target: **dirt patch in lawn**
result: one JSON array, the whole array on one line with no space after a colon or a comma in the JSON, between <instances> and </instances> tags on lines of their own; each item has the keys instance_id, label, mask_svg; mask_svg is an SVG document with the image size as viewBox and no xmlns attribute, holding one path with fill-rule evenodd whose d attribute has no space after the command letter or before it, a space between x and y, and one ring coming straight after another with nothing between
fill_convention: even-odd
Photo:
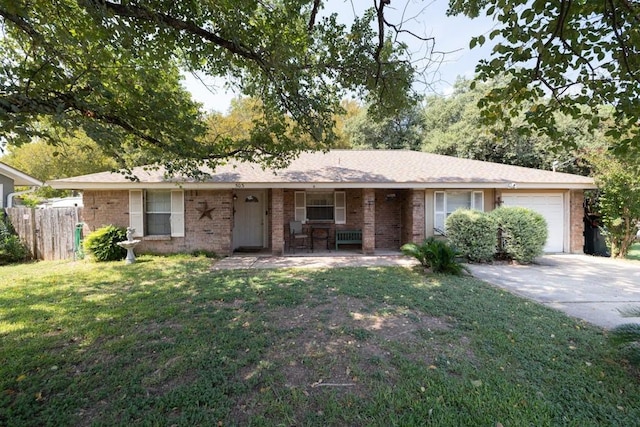
<instances>
[{"instance_id":1,"label":"dirt patch in lawn","mask_svg":"<svg viewBox=\"0 0 640 427\"><path fill-rule=\"evenodd\" d=\"M350 395L358 399L367 398L372 375L391 384L398 380L392 359L395 347L417 346L424 363L431 364L435 348L432 341L426 346L425 335L451 329L446 319L426 315L418 311L390 305L371 304L367 301L346 296L332 296L321 302L314 301L291 308L281 308L270 313L270 319L279 331L277 339L261 362L263 366L251 366L241 371L239 380L244 381L255 378L265 366L274 372L289 393L296 393L311 403L322 401L323 393ZM248 394L243 402L239 401L232 419L247 420L260 410L250 405L254 398ZM306 412L322 408L305 407ZM262 394L269 388L259 388Z\"/></svg>"}]
</instances>

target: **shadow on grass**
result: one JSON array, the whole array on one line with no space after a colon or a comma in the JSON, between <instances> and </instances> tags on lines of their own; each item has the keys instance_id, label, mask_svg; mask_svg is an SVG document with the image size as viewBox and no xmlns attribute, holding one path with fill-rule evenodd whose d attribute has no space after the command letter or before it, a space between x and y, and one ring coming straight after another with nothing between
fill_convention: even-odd
<instances>
[{"instance_id":1,"label":"shadow on grass","mask_svg":"<svg viewBox=\"0 0 640 427\"><path fill-rule=\"evenodd\" d=\"M211 271L211 261L205 258L141 257L141 262L127 266L117 263L35 264L32 269L5 270L13 282L0 289L0 425L109 425L126 423L193 425L273 424L306 425L424 425L426 419L434 425L558 425L570 418L577 425L604 422L630 426L640 415L635 400L640 387L614 359L601 330L469 278L422 274L420 269L388 268L349 268L322 270L279 270Z\"/></svg>"}]
</instances>

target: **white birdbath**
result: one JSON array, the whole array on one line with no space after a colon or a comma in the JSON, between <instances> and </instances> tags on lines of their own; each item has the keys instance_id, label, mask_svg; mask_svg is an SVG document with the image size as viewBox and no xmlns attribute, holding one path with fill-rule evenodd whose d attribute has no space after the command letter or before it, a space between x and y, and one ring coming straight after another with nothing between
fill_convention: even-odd
<instances>
[{"instance_id":1,"label":"white birdbath","mask_svg":"<svg viewBox=\"0 0 640 427\"><path fill-rule=\"evenodd\" d=\"M117 242L117 244L127 250L126 264L131 264L135 262L136 258L133 250L136 245L142 241L140 240L133 240L133 234L136 229L127 226L127 230L126 234L128 236L126 241Z\"/></svg>"}]
</instances>

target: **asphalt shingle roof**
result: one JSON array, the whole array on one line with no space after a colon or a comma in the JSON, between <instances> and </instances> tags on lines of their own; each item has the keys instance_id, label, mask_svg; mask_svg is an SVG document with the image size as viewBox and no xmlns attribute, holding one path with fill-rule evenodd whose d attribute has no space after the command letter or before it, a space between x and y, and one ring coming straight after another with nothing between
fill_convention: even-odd
<instances>
[{"instance_id":1,"label":"asphalt shingle roof","mask_svg":"<svg viewBox=\"0 0 640 427\"><path fill-rule=\"evenodd\" d=\"M303 184L316 184L351 187L358 185L371 188L376 185L419 188L458 187L502 187L512 183L522 188L593 188L594 184L591 178L570 174L493 163L420 152L399 150L334 150L326 153L318 152L303 153L286 168L279 170L264 169L257 164L232 162L216 168L205 181L198 181L177 177L165 178L163 169L148 171L136 167L133 172L140 182L134 183L121 174L106 172L56 180L49 183L55 188L113 188L162 185L180 183L186 186L205 186L228 187L242 183L276 187L299 186Z\"/></svg>"}]
</instances>

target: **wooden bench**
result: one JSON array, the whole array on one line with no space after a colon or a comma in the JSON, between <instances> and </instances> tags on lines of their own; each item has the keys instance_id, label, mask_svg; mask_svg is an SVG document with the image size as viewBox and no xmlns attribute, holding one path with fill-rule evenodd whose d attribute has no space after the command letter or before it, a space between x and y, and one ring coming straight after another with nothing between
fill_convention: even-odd
<instances>
[{"instance_id":1,"label":"wooden bench","mask_svg":"<svg viewBox=\"0 0 640 427\"><path fill-rule=\"evenodd\" d=\"M336 250L338 250L338 246L341 244L362 244L362 230L336 230L335 241Z\"/></svg>"}]
</instances>

